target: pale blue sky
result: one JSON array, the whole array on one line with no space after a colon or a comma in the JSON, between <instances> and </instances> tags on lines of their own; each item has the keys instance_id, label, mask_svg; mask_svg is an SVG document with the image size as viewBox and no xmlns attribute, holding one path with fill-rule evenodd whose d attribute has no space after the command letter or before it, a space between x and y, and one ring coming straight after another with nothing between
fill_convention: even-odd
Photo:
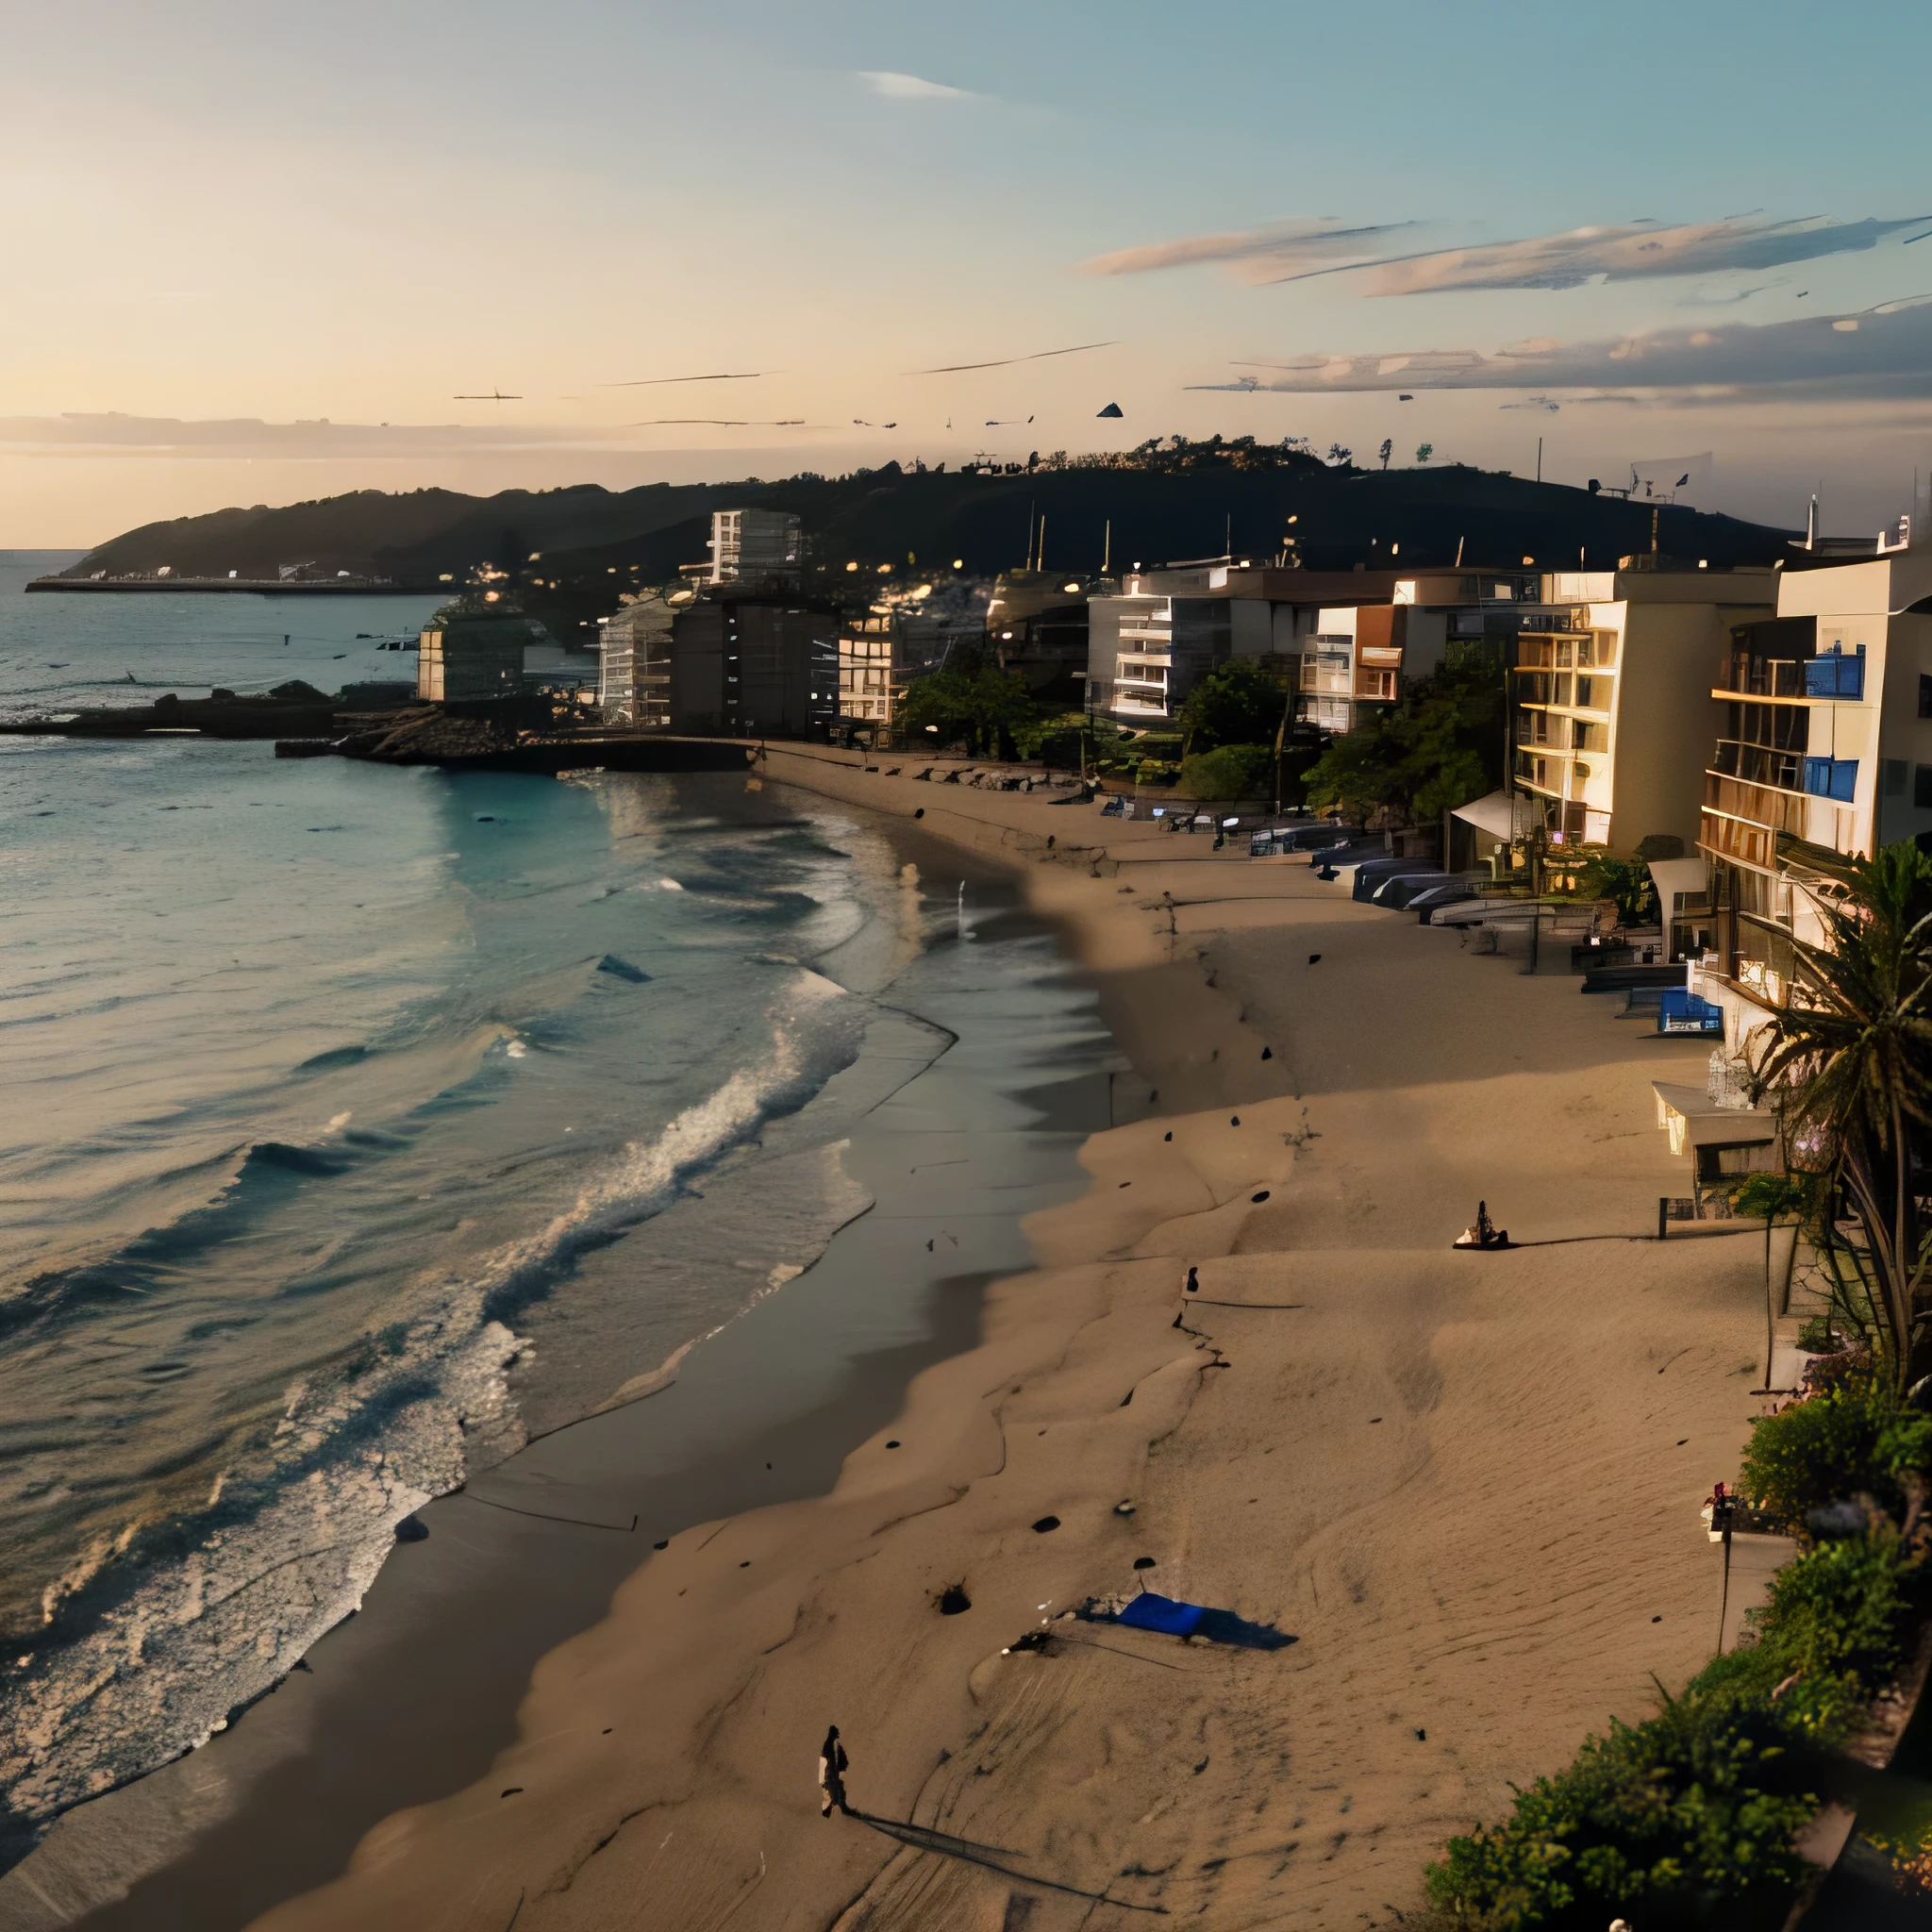
<instances>
[{"instance_id":1,"label":"pale blue sky","mask_svg":"<svg viewBox=\"0 0 1932 1932\"><path fill-rule=\"evenodd\" d=\"M1374 244L1374 254L1523 241L1648 219L1666 226L1830 216L1844 223L1932 213L1932 174L1921 157L1932 13L1900 5L747 5L699 9L556 0L543 6L74 3L12 19L0 155L17 192L0 329L0 419L66 413L471 425L475 434L435 448L392 439L320 458L266 430L210 455L44 453L60 441L26 422L0 424L0 541L85 541L145 516L372 484L620 481L1099 445L1170 431L1308 435L1527 468L1540 432L1548 474L1615 473L1631 459L1711 449L1715 494L1730 508L1802 514L1802 489L1823 475L1847 519L1904 507L1915 461L1932 473L1931 389L1900 324L1829 339L1845 378L1809 390L1783 381L1759 327L1932 294L1932 239L1761 269L1377 296L1361 272L1255 287L1204 261L1096 276L1081 266L1114 251L1331 217L1344 226L1423 224ZM1496 391L1231 395L1191 389L1240 375L1239 362L1558 344L1572 378L1651 331L1710 332L1713 383L1587 403L1588 390L1550 391L1557 408L1511 411ZM903 372L1111 338L1121 346L957 378ZM742 368L779 372L755 383L608 389L625 378ZM752 426L635 425L658 415L743 418ZM1861 386L1858 372L1890 342L1890 367Z\"/></svg>"}]
</instances>

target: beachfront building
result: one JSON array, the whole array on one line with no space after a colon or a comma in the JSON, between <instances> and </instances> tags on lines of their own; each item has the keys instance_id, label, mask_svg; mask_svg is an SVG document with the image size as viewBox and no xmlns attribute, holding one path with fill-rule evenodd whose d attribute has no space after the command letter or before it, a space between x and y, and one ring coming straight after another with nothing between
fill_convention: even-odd
<instances>
[{"instance_id":1,"label":"beachfront building","mask_svg":"<svg viewBox=\"0 0 1932 1932\"><path fill-rule=\"evenodd\" d=\"M1674 835L1688 848L1698 837L1701 765L1720 721L1707 672L1733 627L1770 615L1776 599L1777 574L1770 569L1707 570L1647 558L1626 558L1616 572L1546 573L1536 613L1518 625L1511 696L1512 782L1530 801L1550 846L1595 844L1629 849L1652 835Z\"/></svg>"},{"instance_id":2,"label":"beachfront building","mask_svg":"<svg viewBox=\"0 0 1932 1932\"><path fill-rule=\"evenodd\" d=\"M1396 703L1406 675L1424 675L1441 661L1446 640L1446 612L1417 608L1407 602L1318 608L1313 629L1302 640L1296 717L1328 734L1348 732ZM1414 591L1412 583L1396 587Z\"/></svg>"},{"instance_id":3,"label":"beachfront building","mask_svg":"<svg viewBox=\"0 0 1932 1932\"><path fill-rule=\"evenodd\" d=\"M1711 694L1721 721L1707 758L1699 845L1708 861L1716 941L1704 975L1726 1013L1726 1035L1734 1053L1785 995L1790 966L1790 939L1823 940L1815 905L1834 861L1908 838L1932 841L1932 545L1780 574L1775 615L1732 626L1718 660Z\"/></svg>"},{"instance_id":4,"label":"beachfront building","mask_svg":"<svg viewBox=\"0 0 1932 1932\"><path fill-rule=\"evenodd\" d=\"M671 643L675 609L660 596L652 595L625 606L616 614L599 621L599 705L604 723L641 728L668 727L670 721Z\"/></svg>"},{"instance_id":5,"label":"beachfront building","mask_svg":"<svg viewBox=\"0 0 1932 1932\"><path fill-rule=\"evenodd\" d=\"M1257 659L1284 679L1295 701L1294 722L1328 734L1354 729L1373 712L1397 702L1409 682L1436 669L1447 656L1485 649L1502 660L1539 608L1542 581L1535 572L1323 572L1213 561L1126 574L1118 592L1089 598L1089 707L1124 724L1157 724L1174 718L1196 678L1228 657Z\"/></svg>"},{"instance_id":6,"label":"beachfront building","mask_svg":"<svg viewBox=\"0 0 1932 1932\"><path fill-rule=\"evenodd\" d=\"M521 616L439 614L420 635L417 692L421 699L437 703L469 701L517 695L524 690L525 653L531 647L557 646L541 623Z\"/></svg>"},{"instance_id":7,"label":"beachfront building","mask_svg":"<svg viewBox=\"0 0 1932 1932\"><path fill-rule=\"evenodd\" d=\"M727 589L699 597L677 611L672 628L668 696L671 726L680 733L826 740L833 732L839 703L840 618L830 608L767 591L743 592Z\"/></svg>"},{"instance_id":8,"label":"beachfront building","mask_svg":"<svg viewBox=\"0 0 1932 1932\"><path fill-rule=\"evenodd\" d=\"M894 701L893 676L897 625L892 616L874 613L859 619L849 619L841 626L838 641L838 719L841 726L856 726L865 731L874 743L884 743L890 735Z\"/></svg>"},{"instance_id":9,"label":"beachfront building","mask_svg":"<svg viewBox=\"0 0 1932 1932\"><path fill-rule=\"evenodd\" d=\"M801 521L797 514L759 508L740 508L714 510L706 581L715 585L796 576L802 554Z\"/></svg>"},{"instance_id":10,"label":"beachfront building","mask_svg":"<svg viewBox=\"0 0 1932 1932\"><path fill-rule=\"evenodd\" d=\"M1090 658L1091 600L1118 591L1119 585L1113 578L1032 569L1004 572L995 581L986 610L986 634L1001 668L1023 676L1033 696L1079 705Z\"/></svg>"}]
</instances>

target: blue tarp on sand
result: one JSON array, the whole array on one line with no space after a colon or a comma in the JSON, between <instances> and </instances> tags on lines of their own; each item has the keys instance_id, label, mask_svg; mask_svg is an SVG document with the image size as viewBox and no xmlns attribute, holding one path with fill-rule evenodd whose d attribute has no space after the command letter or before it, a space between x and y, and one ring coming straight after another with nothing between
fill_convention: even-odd
<instances>
[{"instance_id":1,"label":"blue tarp on sand","mask_svg":"<svg viewBox=\"0 0 1932 1932\"><path fill-rule=\"evenodd\" d=\"M1118 1612L1115 1621L1127 1625L1182 1637L1192 1635L1198 1630L1207 1612L1205 1607L1169 1598L1153 1592L1142 1592Z\"/></svg>"}]
</instances>

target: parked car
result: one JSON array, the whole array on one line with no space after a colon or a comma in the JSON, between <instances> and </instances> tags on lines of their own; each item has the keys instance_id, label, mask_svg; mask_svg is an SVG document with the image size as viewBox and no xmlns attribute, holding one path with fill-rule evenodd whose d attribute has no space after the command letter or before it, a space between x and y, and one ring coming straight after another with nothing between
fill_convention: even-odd
<instances>
[{"instance_id":1,"label":"parked car","mask_svg":"<svg viewBox=\"0 0 1932 1932\"><path fill-rule=\"evenodd\" d=\"M1407 900L1407 908L1417 912L1420 923L1428 924L1434 911L1438 908L1465 905L1480 899L1483 895L1476 886L1465 879L1451 878L1422 890Z\"/></svg>"},{"instance_id":2,"label":"parked car","mask_svg":"<svg viewBox=\"0 0 1932 1932\"><path fill-rule=\"evenodd\" d=\"M1421 869L1424 862L1412 858L1399 858L1384 855L1362 859L1355 864L1351 896L1358 902L1365 902L1371 899L1374 891L1386 878L1404 873L1413 873Z\"/></svg>"},{"instance_id":3,"label":"parked car","mask_svg":"<svg viewBox=\"0 0 1932 1932\"><path fill-rule=\"evenodd\" d=\"M1392 909L1403 909L1408 907L1418 895L1444 882L1448 875L1440 868L1431 868L1424 871L1397 874L1384 881L1374 894L1372 903Z\"/></svg>"}]
</instances>

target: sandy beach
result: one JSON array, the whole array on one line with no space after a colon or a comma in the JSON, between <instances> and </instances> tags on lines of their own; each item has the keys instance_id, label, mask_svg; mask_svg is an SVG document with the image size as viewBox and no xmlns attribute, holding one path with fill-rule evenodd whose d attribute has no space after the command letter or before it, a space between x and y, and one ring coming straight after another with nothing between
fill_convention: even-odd
<instances>
[{"instance_id":1,"label":"sandy beach","mask_svg":"<svg viewBox=\"0 0 1932 1932\"><path fill-rule=\"evenodd\" d=\"M1424 1862L1616 1714L1634 1720L1704 1661L1719 1633L1719 1564L1696 1516L1713 1477L1732 1475L1763 1371L1762 1244L1732 1234L1656 1241L1657 1198L1683 1185L1655 1123L1650 1079L1702 1080L1703 1050L1644 1035L1610 1003L1348 897L1300 862L1264 862L1041 798L891 778L856 759L774 749L763 774L898 817L1015 869L1089 974L1135 1077L1117 1081L1116 1126L1085 1141L1088 1192L1026 1222L1037 1265L986 1290L976 1345L926 1366L824 1494L741 1511L679 1534L619 1587L607 1618L544 1656L522 1702L516 1742L475 1783L371 1830L343 1877L261 1918L275 1932L585 1928L1109 1927L1160 1915L1216 1927L1386 1924L1419 1904ZM1183 1641L1059 1613L1143 1587L1231 1611L1294 1640L1274 1650ZM947 1835L939 1851L818 1809L813 1760L828 1722L844 1733L854 1809ZM1499 1255L1450 1251L1481 1197L1521 1245Z\"/></svg>"}]
</instances>

